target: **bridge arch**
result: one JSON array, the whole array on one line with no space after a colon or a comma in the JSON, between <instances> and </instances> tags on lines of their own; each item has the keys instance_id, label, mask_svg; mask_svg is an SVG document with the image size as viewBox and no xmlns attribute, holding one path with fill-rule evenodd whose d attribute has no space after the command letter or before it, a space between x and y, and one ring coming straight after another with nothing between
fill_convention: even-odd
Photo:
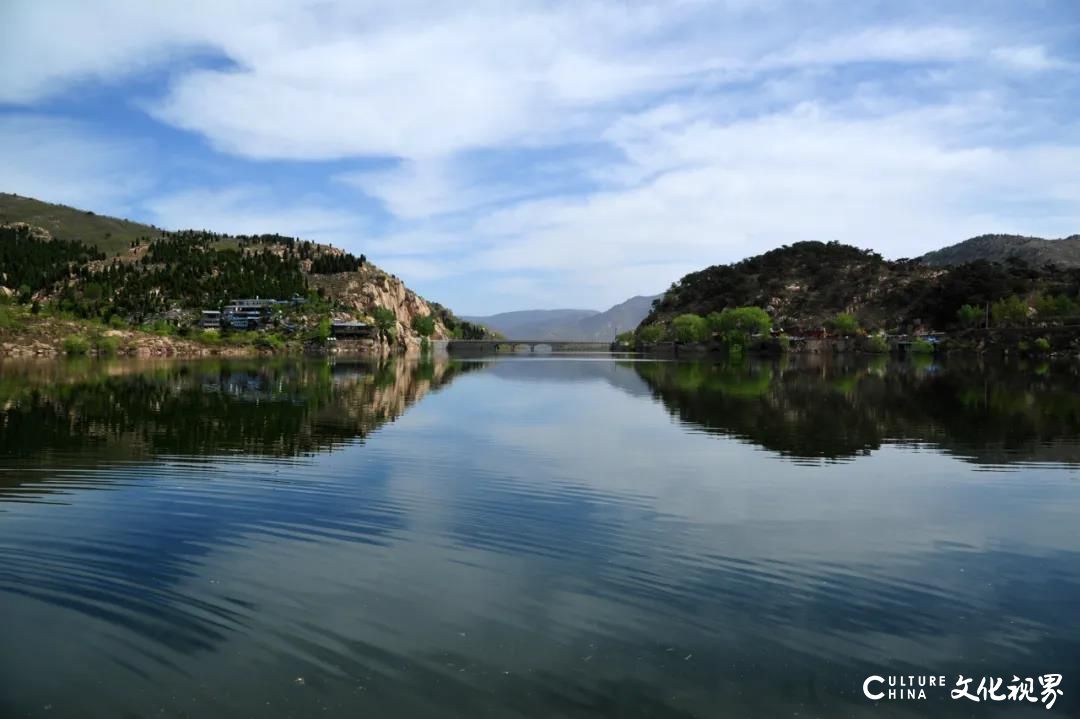
<instances>
[{"instance_id":1,"label":"bridge arch","mask_svg":"<svg viewBox=\"0 0 1080 719\"><path fill-rule=\"evenodd\" d=\"M448 352L483 353L527 353L584 352L611 352L611 343L604 342L549 340L520 340L500 339L498 340L449 340L446 345Z\"/></svg>"}]
</instances>

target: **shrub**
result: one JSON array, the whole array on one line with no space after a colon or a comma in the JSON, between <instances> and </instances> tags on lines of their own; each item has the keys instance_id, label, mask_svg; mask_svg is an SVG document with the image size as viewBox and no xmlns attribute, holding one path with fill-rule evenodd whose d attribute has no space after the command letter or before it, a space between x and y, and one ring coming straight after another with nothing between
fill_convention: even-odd
<instances>
[{"instance_id":1,"label":"shrub","mask_svg":"<svg viewBox=\"0 0 1080 719\"><path fill-rule=\"evenodd\" d=\"M829 323L833 330L843 336L851 336L856 334L859 328L858 322L854 315L847 313L839 313L832 318Z\"/></svg>"},{"instance_id":2,"label":"shrub","mask_svg":"<svg viewBox=\"0 0 1080 719\"><path fill-rule=\"evenodd\" d=\"M75 335L67 336L63 341L63 350L65 354L72 356L80 356L85 355L89 352L90 344L84 337Z\"/></svg>"},{"instance_id":3,"label":"shrub","mask_svg":"<svg viewBox=\"0 0 1080 719\"><path fill-rule=\"evenodd\" d=\"M231 331L221 336L222 341L234 346L254 345L258 335L254 332L245 330Z\"/></svg>"},{"instance_id":4,"label":"shrub","mask_svg":"<svg viewBox=\"0 0 1080 719\"><path fill-rule=\"evenodd\" d=\"M128 327L128 323L122 316L118 315L113 315L109 318L108 325L115 329L124 329Z\"/></svg>"},{"instance_id":5,"label":"shrub","mask_svg":"<svg viewBox=\"0 0 1080 719\"><path fill-rule=\"evenodd\" d=\"M432 335L435 329L435 319L430 315L414 317L412 321L412 329L418 333L422 337L426 338Z\"/></svg>"},{"instance_id":6,"label":"shrub","mask_svg":"<svg viewBox=\"0 0 1080 719\"><path fill-rule=\"evenodd\" d=\"M193 331L191 338L194 341L213 346L218 346L221 344L222 340L220 332L207 329Z\"/></svg>"},{"instance_id":7,"label":"shrub","mask_svg":"<svg viewBox=\"0 0 1080 719\"><path fill-rule=\"evenodd\" d=\"M157 320L153 322L142 326L143 331L161 336L172 336L175 332L175 327L167 321L161 320Z\"/></svg>"},{"instance_id":8,"label":"shrub","mask_svg":"<svg viewBox=\"0 0 1080 719\"><path fill-rule=\"evenodd\" d=\"M1050 343L1048 339L1044 337L1040 337L1035 339L1033 344L1036 351L1044 353L1050 351L1051 347Z\"/></svg>"},{"instance_id":9,"label":"shrub","mask_svg":"<svg viewBox=\"0 0 1080 719\"><path fill-rule=\"evenodd\" d=\"M703 318L695 314L687 313L674 318L672 324L675 337L677 341L685 343L702 342L708 339L711 333L708 322Z\"/></svg>"},{"instance_id":10,"label":"shrub","mask_svg":"<svg viewBox=\"0 0 1080 719\"><path fill-rule=\"evenodd\" d=\"M396 327L396 316L392 310L377 305L372 311L372 315L375 325L384 337L393 338Z\"/></svg>"},{"instance_id":11,"label":"shrub","mask_svg":"<svg viewBox=\"0 0 1080 719\"><path fill-rule=\"evenodd\" d=\"M935 350L934 344L924 339L917 339L911 343L911 352L917 354L933 354Z\"/></svg>"},{"instance_id":12,"label":"shrub","mask_svg":"<svg viewBox=\"0 0 1080 719\"><path fill-rule=\"evenodd\" d=\"M116 355L120 347L120 338L113 336L99 336L94 339L93 343L95 351L102 356L112 356Z\"/></svg>"},{"instance_id":13,"label":"shrub","mask_svg":"<svg viewBox=\"0 0 1080 719\"><path fill-rule=\"evenodd\" d=\"M316 326L309 331L305 336L305 340L318 344L327 344L331 333L331 322L329 318L325 317L320 319Z\"/></svg>"},{"instance_id":14,"label":"shrub","mask_svg":"<svg viewBox=\"0 0 1080 719\"><path fill-rule=\"evenodd\" d=\"M261 334L253 340L255 348L270 350L278 350L284 347L284 340L279 336L275 334Z\"/></svg>"},{"instance_id":15,"label":"shrub","mask_svg":"<svg viewBox=\"0 0 1080 719\"><path fill-rule=\"evenodd\" d=\"M653 324L642 327L637 330L637 338L644 344L655 344L663 339L665 332L663 327L659 325Z\"/></svg>"},{"instance_id":16,"label":"shrub","mask_svg":"<svg viewBox=\"0 0 1080 719\"><path fill-rule=\"evenodd\" d=\"M889 352L889 346L887 340L883 337L879 335L875 335L868 338L866 349L869 352L879 354L883 354Z\"/></svg>"},{"instance_id":17,"label":"shrub","mask_svg":"<svg viewBox=\"0 0 1080 719\"><path fill-rule=\"evenodd\" d=\"M7 306L0 306L0 329L12 329L20 325L18 314L14 309Z\"/></svg>"},{"instance_id":18,"label":"shrub","mask_svg":"<svg viewBox=\"0 0 1080 719\"><path fill-rule=\"evenodd\" d=\"M979 326L984 321L984 310L969 304L965 304L958 309L957 316L958 321L961 326L971 328Z\"/></svg>"}]
</instances>

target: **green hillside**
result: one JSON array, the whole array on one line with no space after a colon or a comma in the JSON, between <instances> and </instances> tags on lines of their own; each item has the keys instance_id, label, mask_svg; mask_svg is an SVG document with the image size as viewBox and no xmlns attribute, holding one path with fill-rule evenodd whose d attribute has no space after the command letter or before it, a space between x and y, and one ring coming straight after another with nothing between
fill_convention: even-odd
<instances>
[{"instance_id":1,"label":"green hillside","mask_svg":"<svg viewBox=\"0 0 1080 719\"><path fill-rule=\"evenodd\" d=\"M245 338L272 347L283 335L326 343L333 321L360 321L376 326L380 340L399 348L420 347L425 340L451 337L484 338L487 330L457 318L449 309L420 297L397 278L358 256L331 246L280 235L225 235L202 230L166 231L150 226L10 194L0 194L0 339L17 348L31 342L43 343L55 351L64 334L100 335L104 331L142 330L186 339L206 340L200 324L200 310L221 310L232 298L288 299L255 323L257 330ZM214 329L235 330L219 323Z\"/></svg>"},{"instance_id":2,"label":"green hillside","mask_svg":"<svg viewBox=\"0 0 1080 719\"><path fill-rule=\"evenodd\" d=\"M726 309L759 308L767 313L773 327L799 333L831 326L841 333L862 329L896 331L922 326L945 330L982 325L989 319L994 326L1025 326L1032 323L1073 322L1080 313L1080 268L1047 264L1033 265L1016 256L999 263L983 259L944 267L933 267L915 260L888 261L875 252L833 242L807 242L794 243L733 264L713 266L684 276L669 289L638 328L639 337L643 328L649 327L647 337L677 337L679 323L688 324L696 317L703 335Z\"/></svg>"},{"instance_id":3,"label":"green hillside","mask_svg":"<svg viewBox=\"0 0 1080 719\"><path fill-rule=\"evenodd\" d=\"M156 237L162 230L149 225L96 214L91 211L82 210L58 204L54 204L10 193L0 193L0 224L23 222L46 229L55 239L80 241L93 246L110 257L126 251L134 240L141 237Z\"/></svg>"}]
</instances>

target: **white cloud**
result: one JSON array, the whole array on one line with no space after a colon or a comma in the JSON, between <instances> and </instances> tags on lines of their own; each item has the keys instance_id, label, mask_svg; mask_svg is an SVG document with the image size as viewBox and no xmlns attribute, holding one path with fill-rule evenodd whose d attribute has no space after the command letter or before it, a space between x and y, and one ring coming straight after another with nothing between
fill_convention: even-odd
<instances>
[{"instance_id":1,"label":"white cloud","mask_svg":"<svg viewBox=\"0 0 1080 719\"><path fill-rule=\"evenodd\" d=\"M82 208L94 208L100 212L124 213L132 196L150 186L152 179L140 163L140 148L135 144L104 138L94 134L78 123L43 115L31 114L0 115L0 186L7 191Z\"/></svg>"},{"instance_id":2,"label":"white cloud","mask_svg":"<svg viewBox=\"0 0 1080 719\"><path fill-rule=\"evenodd\" d=\"M1051 57L1043 46L1036 45L1030 46L1010 46L998 48L993 51L992 56L996 61L1019 70L1028 71L1041 71L1069 67L1070 64L1059 59Z\"/></svg>"},{"instance_id":3,"label":"white cloud","mask_svg":"<svg viewBox=\"0 0 1080 719\"><path fill-rule=\"evenodd\" d=\"M415 159L486 147L544 142L593 132L618 111L610 103L712 82L746 78L747 74L775 68L867 61L947 60L968 56L978 42L975 32L947 27L874 27L849 33L844 27L776 22L778 30L747 32L763 12L783 21L786 11L692 2L627 5L600 1L569 3L513 2L434 7L426 3L256 3L245 0L222 1L193 13L189 3L165 2L150 7L113 0L100 5L15 3L7 12L12 30L28 42L5 45L3 99L25 102L51 94L78 78L119 78L184 55L211 53L232 61L230 66L197 70L174 64L172 82L164 98L149 104L157 118L204 135L220 150L248 157L310 159L381 155Z\"/></svg>"},{"instance_id":4,"label":"white cloud","mask_svg":"<svg viewBox=\"0 0 1080 719\"><path fill-rule=\"evenodd\" d=\"M892 257L911 256L984 232L1006 231L1056 236L1080 225L1080 188L1074 168L1080 161L1080 147L1042 146L1015 148L954 145L949 138L964 131L967 115L950 108L879 118L847 119L815 106L802 106L788 112L727 124L710 120L682 106L627 119L609 136L626 150L627 161L609 189L580 197L559 197L520 203L481 216L465 233L473 249L464 264L495 276L546 273L514 290L541 302L545 292L564 303L603 307L635 293L661 290L684 272L723 261L734 261L782 244L808 239L846 241L874 248Z\"/></svg>"},{"instance_id":5,"label":"white cloud","mask_svg":"<svg viewBox=\"0 0 1080 719\"><path fill-rule=\"evenodd\" d=\"M190 2L12 2L0 9L0 20L18 42L0 46L0 102L29 103L70 92L86 81L114 83L160 71L161 87L128 100L173 127L193 132L244 169L237 178L213 176L222 191L196 186L142 202L162 225L244 232L274 231L352 244L408 279L436 283L466 276L510 301L566 302L598 307L665 286L681 272L804 239L841 240L907 256L987 230L1062 235L1080 225L1075 165L1080 145L1074 129L1075 64L1055 18L1003 8L975 17L962 5L913 7L792 0L762 3L487 0L471 3L222 0L193 9ZM127 175L108 189L81 179L114 166L118 148L72 140L70 128L47 127L57 141L39 161L25 128L4 133L17 161L5 171L15 189L93 206L126 192ZM262 161L348 160L385 159L387 170L361 171L328 164L325 187L306 192L264 189L258 176ZM391 218L378 226L361 215L363 195L379 200ZM70 140L76 166L55 170L49 162ZM357 191L356 207L338 199L342 184Z\"/></svg>"},{"instance_id":6,"label":"white cloud","mask_svg":"<svg viewBox=\"0 0 1080 719\"><path fill-rule=\"evenodd\" d=\"M493 183L489 179L472 177L459 166L445 159L405 160L396 168L385 170L342 173L337 179L381 201L387 210L399 218L412 219L457 212L502 202L522 195L522 189L506 184Z\"/></svg>"},{"instance_id":7,"label":"white cloud","mask_svg":"<svg viewBox=\"0 0 1080 719\"><path fill-rule=\"evenodd\" d=\"M277 202L272 194L256 186L233 186L222 188L189 190L157 197L146 203L157 224L168 229L204 229L231 234L250 234L273 233L333 243L339 245L350 244L363 232L364 223L360 216L336 209L319 205L317 201L298 198L287 206Z\"/></svg>"},{"instance_id":8,"label":"white cloud","mask_svg":"<svg viewBox=\"0 0 1080 719\"><path fill-rule=\"evenodd\" d=\"M971 57L979 44L978 39L971 31L947 26L925 27L875 27L843 34L805 39L793 47L768 56L760 63L767 67L783 67L813 65L834 65L857 62L908 62L953 61Z\"/></svg>"}]
</instances>

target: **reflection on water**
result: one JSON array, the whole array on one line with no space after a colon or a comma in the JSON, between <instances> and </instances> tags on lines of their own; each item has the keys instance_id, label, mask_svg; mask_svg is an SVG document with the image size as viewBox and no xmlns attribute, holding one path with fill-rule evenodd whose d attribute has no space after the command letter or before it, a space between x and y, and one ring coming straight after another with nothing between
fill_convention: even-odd
<instances>
[{"instance_id":1,"label":"reflection on water","mask_svg":"<svg viewBox=\"0 0 1080 719\"><path fill-rule=\"evenodd\" d=\"M1074 370L1041 366L992 367L800 359L730 365L553 357L422 363L229 362L0 365L0 605L6 622L0 640L0 716L647 716L651 717L866 716L1049 716L1040 705L972 704L945 699L873 704L860 693L868 674L1066 675L1055 713L1073 715L1080 692L1080 537L1077 533L1080 402Z\"/></svg>"},{"instance_id":2,"label":"reflection on water","mask_svg":"<svg viewBox=\"0 0 1080 719\"><path fill-rule=\"evenodd\" d=\"M810 356L764 363L637 363L633 365L671 412L689 425L740 438L791 457L842 459L861 455L889 443L931 443L945 451L985 465L1031 460L1080 463L1076 438L1080 433L1080 375L1072 365L1051 373L1049 365L985 366L956 360L947 368L924 357L913 363L890 362L885 356L870 362L855 357L821 358Z\"/></svg>"}]
</instances>

